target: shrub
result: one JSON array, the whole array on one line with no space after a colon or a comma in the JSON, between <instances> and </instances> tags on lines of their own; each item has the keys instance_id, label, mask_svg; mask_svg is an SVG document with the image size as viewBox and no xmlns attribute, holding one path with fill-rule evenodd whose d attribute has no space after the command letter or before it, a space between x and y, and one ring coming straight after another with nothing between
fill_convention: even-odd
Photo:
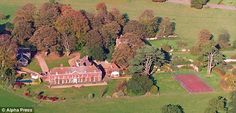
<instances>
[{"instance_id":1,"label":"shrub","mask_svg":"<svg viewBox=\"0 0 236 113\"><path fill-rule=\"evenodd\" d=\"M4 15L4 14L0 12L0 20L6 19L6 15Z\"/></svg>"},{"instance_id":2,"label":"shrub","mask_svg":"<svg viewBox=\"0 0 236 113\"><path fill-rule=\"evenodd\" d=\"M166 2L168 0L152 0L152 2Z\"/></svg>"},{"instance_id":3,"label":"shrub","mask_svg":"<svg viewBox=\"0 0 236 113\"><path fill-rule=\"evenodd\" d=\"M215 72L219 75L222 76L224 76L226 73L223 69L216 67L212 70Z\"/></svg>"},{"instance_id":4,"label":"shrub","mask_svg":"<svg viewBox=\"0 0 236 113\"><path fill-rule=\"evenodd\" d=\"M153 84L150 90L151 93L153 94L157 94L158 92L158 87L154 85Z\"/></svg>"},{"instance_id":5,"label":"shrub","mask_svg":"<svg viewBox=\"0 0 236 113\"><path fill-rule=\"evenodd\" d=\"M191 7L193 7L197 9L202 9L204 4L205 5L206 5L208 1L209 0L191 0Z\"/></svg>"},{"instance_id":6,"label":"shrub","mask_svg":"<svg viewBox=\"0 0 236 113\"><path fill-rule=\"evenodd\" d=\"M153 84L152 80L150 80L147 76L133 75L131 79L128 81L127 86L128 93L132 95L132 94L137 95L143 95L147 92L150 91L151 88Z\"/></svg>"},{"instance_id":7,"label":"shrub","mask_svg":"<svg viewBox=\"0 0 236 113\"><path fill-rule=\"evenodd\" d=\"M162 108L162 113L184 113L183 108L179 105L167 104L169 105L164 105Z\"/></svg>"},{"instance_id":8,"label":"shrub","mask_svg":"<svg viewBox=\"0 0 236 113\"><path fill-rule=\"evenodd\" d=\"M161 47L164 51L168 52L171 51L172 48L171 45L167 44L163 44Z\"/></svg>"}]
</instances>

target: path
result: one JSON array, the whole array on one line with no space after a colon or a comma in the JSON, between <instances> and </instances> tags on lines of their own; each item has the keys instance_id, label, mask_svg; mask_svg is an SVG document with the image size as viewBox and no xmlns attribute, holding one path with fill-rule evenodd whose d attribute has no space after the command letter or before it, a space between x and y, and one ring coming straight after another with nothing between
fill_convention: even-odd
<instances>
[{"instance_id":1,"label":"path","mask_svg":"<svg viewBox=\"0 0 236 113\"><path fill-rule=\"evenodd\" d=\"M45 72L49 72L49 69L44 58L39 54L38 53L35 57L37 60L41 68L42 72L47 73Z\"/></svg>"},{"instance_id":2,"label":"path","mask_svg":"<svg viewBox=\"0 0 236 113\"><path fill-rule=\"evenodd\" d=\"M236 6L232 6L219 4L212 4L208 3L208 4L203 7L209 8L216 9L233 10L236 11ZM190 5L191 1L190 3L190 0L168 0L167 2L171 3L182 4L186 5Z\"/></svg>"}]
</instances>

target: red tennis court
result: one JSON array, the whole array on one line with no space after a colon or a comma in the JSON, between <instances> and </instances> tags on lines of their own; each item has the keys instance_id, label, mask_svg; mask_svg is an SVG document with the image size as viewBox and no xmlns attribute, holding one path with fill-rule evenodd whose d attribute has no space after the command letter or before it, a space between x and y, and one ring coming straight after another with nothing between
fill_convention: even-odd
<instances>
[{"instance_id":1,"label":"red tennis court","mask_svg":"<svg viewBox=\"0 0 236 113\"><path fill-rule=\"evenodd\" d=\"M182 87L186 89L189 93L200 93L211 92L214 90L210 87L203 81L198 77L195 75L177 75L176 77L175 75L175 80L176 80L180 83Z\"/></svg>"}]
</instances>

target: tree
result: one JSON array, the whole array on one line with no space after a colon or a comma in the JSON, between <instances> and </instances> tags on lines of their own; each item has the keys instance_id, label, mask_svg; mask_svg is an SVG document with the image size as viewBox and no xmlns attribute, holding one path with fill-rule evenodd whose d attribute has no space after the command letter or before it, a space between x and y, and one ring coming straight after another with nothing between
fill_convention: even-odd
<instances>
[{"instance_id":1,"label":"tree","mask_svg":"<svg viewBox=\"0 0 236 113\"><path fill-rule=\"evenodd\" d=\"M16 58L16 50L17 46L15 41L9 37L11 36L6 34L1 34L0 37L0 81L1 83L6 85L8 86L13 84L15 80L14 79L15 76L13 68L15 63L16 63L15 56Z\"/></svg>"},{"instance_id":2,"label":"tree","mask_svg":"<svg viewBox=\"0 0 236 113\"><path fill-rule=\"evenodd\" d=\"M154 19L154 14L153 10L144 10L139 17L139 21L145 23Z\"/></svg>"},{"instance_id":3,"label":"tree","mask_svg":"<svg viewBox=\"0 0 236 113\"><path fill-rule=\"evenodd\" d=\"M88 55L88 56L93 58L94 59L98 60L102 61L100 60L105 60L106 56L106 55L103 48L104 48L102 37L100 33L98 32L100 31L95 30L91 30L91 32L90 30L86 36L85 41L86 39L85 43L86 42L85 46L82 51L81 55L84 56Z\"/></svg>"},{"instance_id":4,"label":"tree","mask_svg":"<svg viewBox=\"0 0 236 113\"><path fill-rule=\"evenodd\" d=\"M169 36L174 34L175 27L175 23L171 22L169 18L167 17L166 17L162 19L159 27L159 34L156 36L160 38L165 38Z\"/></svg>"},{"instance_id":5,"label":"tree","mask_svg":"<svg viewBox=\"0 0 236 113\"><path fill-rule=\"evenodd\" d=\"M162 66L165 62L166 62L165 57L163 52L157 48L155 48L151 46L145 45L145 46L137 50L135 57L131 60L129 68L129 71L132 75L137 74L146 76L150 76L156 72L158 67Z\"/></svg>"},{"instance_id":6,"label":"tree","mask_svg":"<svg viewBox=\"0 0 236 113\"><path fill-rule=\"evenodd\" d=\"M143 40L144 38L148 38L147 37L145 30L145 26L139 22L135 20L132 20L128 22L127 23L124 27L124 33L132 33L136 34L140 36L142 36Z\"/></svg>"},{"instance_id":7,"label":"tree","mask_svg":"<svg viewBox=\"0 0 236 113\"><path fill-rule=\"evenodd\" d=\"M74 35L78 38L80 38L80 36L86 33L90 30L89 21L83 11L77 11L73 10L70 6L62 6L61 9L61 13L62 13L60 17L58 17L55 23L55 26L59 32L67 34Z\"/></svg>"},{"instance_id":8,"label":"tree","mask_svg":"<svg viewBox=\"0 0 236 113\"><path fill-rule=\"evenodd\" d=\"M21 9L16 12L15 17L13 20L14 27L12 32L12 36L17 40L19 44L23 44L26 41L28 41L35 31L34 20L34 16L36 12L36 7L32 4L28 4L24 5Z\"/></svg>"},{"instance_id":9,"label":"tree","mask_svg":"<svg viewBox=\"0 0 236 113\"><path fill-rule=\"evenodd\" d=\"M71 35L67 35L63 33L61 36L60 40L61 39L60 41L59 41L65 50L67 56L68 56L72 53L71 52L75 50L76 44L77 41L75 36Z\"/></svg>"},{"instance_id":10,"label":"tree","mask_svg":"<svg viewBox=\"0 0 236 113\"><path fill-rule=\"evenodd\" d=\"M209 0L191 0L191 7L193 7L197 9L202 9L204 4L205 6Z\"/></svg>"},{"instance_id":11,"label":"tree","mask_svg":"<svg viewBox=\"0 0 236 113\"><path fill-rule=\"evenodd\" d=\"M236 111L236 91L233 91L230 96L230 101L231 99L230 105L231 109L229 109L229 113L235 113Z\"/></svg>"},{"instance_id":12,"label":"tree","mask_svg":"<svg viewBox=\"0 0 236 113\"><path fill-rule=\"evenodd\" d=\"M29 41L34 45L36 46L38 50L45 51L46 51L46 54L49 54L49 52L54 51L56 50L56 46L57 46L60 35L59 34L56 30L55 28L47 26L42 26L44 27L40 27L37 31L36 30L34 34Z\"/></svg>"},{"instance_id":13,"label":"tree","mask_svg":"<svg viewBox=\"0 0 236 113\"><path fill-rule=\"evenodd\" d=\"M213 44L208 44L203 51L203 53L200 57L200 58L203 62L205 67L206 65L207 67L207 72L208 76L211 76L212 69L216 66L223 63L225 58L225 56L224 55L220 53L219 49Z\"/></svg>"},{"instance_id":14,"label":"tree","mask_svg":"<svg viewBox=\"0 0 236 113\"><path fill-rule=\"evenodd\" d=\"M221 48L226 48L230 46L229 41L230 43L230 35L225 29L224 32L223 30L221 34L219 34L218 42L220 47Z\"/></svg>"},{"instance_id":15,"label":"tree","mask_svg":"<svg viewBox=\"0 0 236 113\"><path fill-rule=\"evenodd\" d=\"M77 11L73 10L70 6L62 6L61 9L61 13L62 13L60 17L58 17L55 24L55 28L59 31L62 37L61 40L61 44L65 50L66 54L67 55L68 55L73 51L75 50L76 44L77 43L83 43L84 39L83 39L84 37L83 36L90 30L89 21L85 15L82 11Z\"/></svg>"},{"instance_id":16,"label":"tree","mask_svg":"<svg viewBox=\"0 0 236 113\"><path fill-rule=\"evenodd\" d=\"M127 69L127 68L129 65L130 60L135 56L137 49L141 48L145 43L143 41L139 35L131 33L127 33L117 39L116 44L115 50L112 57L112 62L119 66L122 69Z\"/></svg>"},{"instance_id":17,"label":"tree","mask_svg":"<svg viewBox=\"0 0 236 113\"><path fill-rule=\"evenodd\" d=\"M102 3L98 3L96 6L97 14L95 15L95 19L101 23L104 24L110 23L110 22L114 21L114 18L111 13L108 12L106 4L103 2Z\"/></svg>"},{"instance_id":18,"label":"tree","mask_svg":"<svg viewBox=\"0 0 236 113\"><path fill-rule=\"evenodd\" d=\"M195 55L199 55L199 53L200 53L207 48L214 45L211 44L215 44L214 39L213 41L213 36L211 32L205 29L204 29L200 31L198 35L198 40L196 45L191 48L191 53Z\"/></svg>"},{"instance_id":19,"label":"tree","mask_svg":"<svg viewBox=\"0 0 236 113\"><path fill-rule=\"evenodd\" d=\"M142 95L149 91L150 91L151 87L152 87L153 83L147 76L133 75L131 79L127 82L127 87L128 93L136 95Z\"/></svg>"},{"instance_id":20,"label":"tree","mask_svg":"<svg viewBox=\"0 0 236 113\"><path fill-rule=\"evenodd\" d=\"M198 41L200 43L206 43L213 39L213 36L211 32L206 29L204 29L199 32Z\"/></svg>"},{"instance_id":21,"label":"tree","mask_svg":"<svg viewBox=\"0 0 236 113\"><path fill-rule=\"evenodd\" d=\"M128 16L127 18L125 14L121 14L119 10L115 8L113 8L110 12L110 13L113 17L114 21L115 21L123 28L128 21Z\"/></svg>"},{"instance_id":22,"label":"tree","mask_svg":"<svg viewBox=\"0 0 236 113\"><path fill-rule=\"evenodd\" d=\"M179 105L167 104L169 105L164 105L162 108L162 113L184 113L184 112L183 108Z\"/></svg>"},{"instance_id":23,"label":"tree","mask_svg":"<svg viewBox=\"0 0 236 113\"><path fill-rule=\"evenodd\" d=\"M146 34L147 38L151 38L155 37L158 31L159 26L161 21L161 18L159 17L154 17L154 14L152 10L145 10L139 17L139 22L143 24L145 27L145 31L142 32L146 32Z\"/></svg>"},{"instance_id":24,"label":"tree","mask_svg":"<svg viewBox=\"0 0 236 113\"><path fill-rule=\"evenodd\" d=\"M13 37L15 37L15 38L20 45L21 45L28 41L33 35L35 31L34 24L30 22L24 21L20 21L14 24L15 25L13 30L12 33Z\"/></svg>"},{"instance_id":25,"label":"tree","mask_svg":"<svg viewBox=\"0 0 236 113\"><path fill-rule=\"evenodd\" d=\"M36 16L35 17L35 23L37 28L44 26L54 26L54 23L60 15L61 13L60 9L61 5L58 3L52 3L46 2L48 3L45 3L40 7L38 12Z\"/></svg>"},{"instance_id":26,"label":"tree","mask_svg":"<svg viewBox=\"0 0 236 113\"><path fill-rule=\"evenodd\" d=\"M227 99L221 96L219 96L219 97L211 99L209 102L208 108L206 108L205 113L227 113L228 109L227 104Z\"/></svg>"}]
</instances>

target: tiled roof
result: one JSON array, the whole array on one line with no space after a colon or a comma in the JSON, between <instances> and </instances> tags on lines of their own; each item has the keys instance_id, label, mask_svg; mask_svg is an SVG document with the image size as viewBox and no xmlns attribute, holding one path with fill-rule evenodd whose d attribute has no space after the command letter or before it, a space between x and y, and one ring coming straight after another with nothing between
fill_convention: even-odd
<instances>
[{"instance_id":1,"label":"tiled roof","mask_svg":"<svg viewBox=\"0 0 236 113\"><path fill-rule=\"evenodd\" d=\"M80 66L78 67L57 67L50 70L50 74L66 74L81 73L95 73L93 72L97 73L101 73L101 70L98 69L94 66Z\"/></svg>"}]
</instances>

